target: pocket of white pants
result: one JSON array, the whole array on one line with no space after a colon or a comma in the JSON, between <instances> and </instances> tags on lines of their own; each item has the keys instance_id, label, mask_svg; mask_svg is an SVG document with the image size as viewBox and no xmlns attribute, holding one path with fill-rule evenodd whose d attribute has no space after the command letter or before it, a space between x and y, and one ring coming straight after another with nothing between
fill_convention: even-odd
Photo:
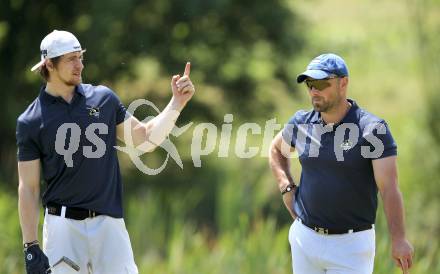
<instances>
[{"instance_id":1,"label":"pocket of white pants","mask_svg":"<svg viewBox=\"0 0 440 274\"><path fill-rule=\"evenodd\" d=\"M52 248L53 244L53 232L54 226L53 222L56 221L54 217L55 216L50 216L50 215L46 213L44 217L43 228L43 250L45 253Z\"/></svg>"},{"instance_id":2,"label":"pocket of white pants","mask_svg":"<svg viewBox=\"0 0 440 274\"><path fill-rule=\"evenodd\" d=\"M353 253L356 254L363 256L369 257L374 256L375 252L375 231L373 230L367 230L369 231L365 231L359 232L353 235Z\"/></svg>"}]
</instances>

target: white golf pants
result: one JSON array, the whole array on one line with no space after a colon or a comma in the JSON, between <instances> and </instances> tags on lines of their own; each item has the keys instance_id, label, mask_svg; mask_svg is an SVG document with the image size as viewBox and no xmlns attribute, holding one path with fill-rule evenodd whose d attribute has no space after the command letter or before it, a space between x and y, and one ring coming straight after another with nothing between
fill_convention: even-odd
<instances>
[{"instance_id":1,"label":"white golf pants","mask_svg":"<svg viewBox=\"0 0 440 274\"><path fill-rule=\"evenodd\" d=\"M63 206L61 216L57 216L45 213L43 229L43 251L48 257L51 266L64 256L70 259L80 267L80 271L77 272L65 263L61 263L54 268L52 272L54 274L118 274L137 274L138 272L134 259L130 241L128 233L126 229L124 220L103 215L82 220L74 220L63 217L65 213L65 209Z\"/></svg>"},{"instance_id":2,"label":"white golf pants","mask_svg":"<svg viewBox=\"0 0 440 274\"><path fill-rule=\"evenodd\" d=\"M323 235L305 226L297 218L291 226L289 232L289 241L291 246L293 274L370 274L373 272L375 251L375 232L374 228L368 230L352 233L333 235Z\"/></svg>"}]
</instances>

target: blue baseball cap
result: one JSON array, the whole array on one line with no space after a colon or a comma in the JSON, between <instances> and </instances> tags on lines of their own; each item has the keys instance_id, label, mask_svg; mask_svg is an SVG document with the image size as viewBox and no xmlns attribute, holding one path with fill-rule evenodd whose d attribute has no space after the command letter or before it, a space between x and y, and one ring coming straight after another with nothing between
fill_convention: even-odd
<instances>
[{"instance_id":1,"label":"blue baseball cap","mask_svg":"<svg viewBox=\"0 0 440 274\"><path fill-rule=\"evenodd\" d=\"M313 59L307 67L307 70L297 76L297 84L302 82L309 77L315 79L323 79L334 75L342 77L344 76L348 76L348 70L344 60L339 56L335 54L331 53L327 53L318 56Z\"/></svg>"}]
</instances>

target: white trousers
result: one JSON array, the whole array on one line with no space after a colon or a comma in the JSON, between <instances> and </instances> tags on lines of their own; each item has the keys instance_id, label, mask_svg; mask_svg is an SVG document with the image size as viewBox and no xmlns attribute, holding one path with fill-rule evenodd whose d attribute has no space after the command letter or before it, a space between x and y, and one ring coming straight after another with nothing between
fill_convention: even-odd
<instances>
[{"instance_id":1,"label":"white trousers","mask_svg":"<svg viewBox=\"0 0 440 274\"><path fill-rule=\"evenodd\" d=\"M134 259L130 241L128 233L126 229L124 220L101 215L93 218L88 218L84 220L74 220L62 217L65 213L65 207L62 208L62 216L58 216L47 214L47 208L44 220L43 231L43 251L48 257L51 266L64 256L68 257L80 267L80 271L77 272L66 264L62 263L55 267L52 272L54 274L118 274L137 274L138 272Z\"/></svg>"},{"instance_id":2,"label":"white trousers","mask_svg":"<svg viewBox=\"0 0 440 274\"><path fill-rule=\"evenodd\" d=\"M293 274L370 274L373 272L375 251L375 232L374 228L368 230L352 233L336 235L326 235L320 234L309 228L303 225L297 218L291 226L289 232L289 241L291 246Z\"/></svg>"}]
</instances>

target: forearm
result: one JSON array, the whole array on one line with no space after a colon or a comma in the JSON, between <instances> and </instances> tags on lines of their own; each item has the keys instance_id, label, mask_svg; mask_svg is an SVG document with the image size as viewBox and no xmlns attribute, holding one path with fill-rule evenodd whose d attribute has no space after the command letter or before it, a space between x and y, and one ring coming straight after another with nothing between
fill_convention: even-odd
<instances>
[{"instance_id":1,"label":"forearm","mask_svg":"<svg viewBox=\"0 0 440 274\"><path fill-rule=\"evenodd\" d=\"M294 181L290 171L289 159L284 157L278 149L273 145L270 152L270 157L269 161L272 172L276 179L277 184L280 191L281 192L286 189L289 184L294 186ZM286 193L282 196L283 202L293 219L297 217L295 213L292 209L292 205L294 201L294 194L295 190L290 192Z\"/></svg>"},{"instance_id":2,"label":"forearm","mask_svg":"<svg viewBox=\"0 0 440 274\"><path fill-rule=\"evenodd\" d=\"M293 209L292 208L293 203L295 199L294 200L294 195L295 191L293 191L288 193L287 193L283 195L283 201L285 206L294 220L295 218L296 220L297 216Z\"/></svg>"},{"instance_id":3,"label":"forearm","mask_svg":"<svg viewBox=\"0 0 440 274\"><path fill-rule=\"evenodd\" d=\"M405 239L406 235L405 236L404 214L403 199L401 194L397 187L389 187L388 189L384 190L381 194L383 202L384 211L387 219L390 235L392 240L398 240Z\"/></svg>"},{"instance_id":4,"label":"forearm","mask_svg":"<svg viewBox=\"0 0 440 274\"><path fill-rule=\"evenodd\" d=\"M289 159L284 157L281 153L276 147L272 147L271 149L269 162L273 174L276 179L277 184L280 191L283 191L286 187L286 186L290 184L294 184L294 181L290 171Z\"/></svg>"},{"instance_id":5,"label":"forearm","mask_svg":"<svg viewBox=\"0 0 440 274\"><path fill-rule=\"evenodd\" d=\"M152 151L164 141L172 130L180 114L180 111L183 107L179 105L172 99L165 109L154 118L146 123L141 123L141 128L134 128L135 131L142 130L141 134L134 133L134 136L138 136L140 135L143 137L135 139L135 145L139 150L148 152ZM139 146L139 144L143 144Z\"/></svg>"},{"instance_id":6,"label":"forearm","mask_svg":"<svg viewBox=\"0 0 440 274\"><path fill-rule=\"evenodd\" d=\"M38 239L38 233L39 211L39 189L34 189L30 187L26 186L20 185L18 191L18 199L19 216L21 227L23 239L23 243L31 242Z\"/></svg>"},{"instance_id":7,"label":"forearm","mask_svg":"<svg viewBox=\"0 0 440 274\"><path fill-rule=\"evenodd\" d=\"M177 103L172 99L162 112L157 116L150 121L146 131L146 139L154 144L159 145L164 141L174 127L177 120L180 114L181 108Z\"/></svg>"}]
</instances>

